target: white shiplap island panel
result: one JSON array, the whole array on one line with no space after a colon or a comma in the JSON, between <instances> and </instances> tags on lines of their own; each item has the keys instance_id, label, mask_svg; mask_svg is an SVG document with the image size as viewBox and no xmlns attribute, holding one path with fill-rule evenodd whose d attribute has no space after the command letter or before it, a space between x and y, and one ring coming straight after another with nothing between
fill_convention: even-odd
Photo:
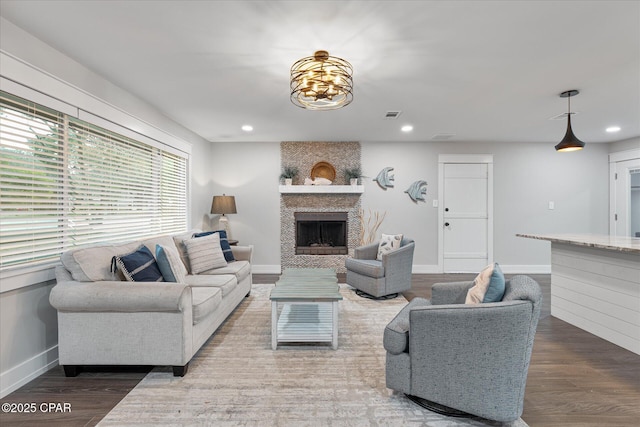
<instances>
[{"instance_id":1,"label":"white shiplap island panel","mask_svg":"<svg viewBox=\"0 0 640 427\"><path fill-rule=\"evenodd\" d=\"M551 315L640 355L640 239L586 235L519 235L517 236L551 241Z\"/></svg>"}]
</instances>

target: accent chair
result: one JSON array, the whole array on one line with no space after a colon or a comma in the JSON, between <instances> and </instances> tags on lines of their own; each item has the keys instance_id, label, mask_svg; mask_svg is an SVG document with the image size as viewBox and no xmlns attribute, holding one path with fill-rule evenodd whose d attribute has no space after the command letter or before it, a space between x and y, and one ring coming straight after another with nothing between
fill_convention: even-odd
<instances>
[{"instance_id":1,"label":"accent chair","mask_svg":"<svg viewBox=\"0 0 640 427\"><path fill-rule=\"evenodd\" d=\"M380 243L374 243L362 246L355 249L353 258L347 258L345 262L346 272L346 283L365 294L377 298L387 297L411 289L411 279L413 259L415 244L414 240L403 237L399 248L381 255L381 260L376 260Z\"/></svg>"},{"instance_id":2,"label":"accent chair","mask_svg":"<svg viewBox=\"0 0 640 427\"><path fill-rule=\"evenodd\" d=\"M386 384L388 388L404 393L410 398L437 412L461 415L456 411L502 422L515 421L523 412L525 388L535 334L540 313L542 295L538 283L528 276L519 275L505 281L505 292L501 301L491 303L465 304L465 297L474 282L437 283L432 286L432 299L413 298L386 327L384 333L384 347L386 351Z\"/></svg>"}]
</instances>

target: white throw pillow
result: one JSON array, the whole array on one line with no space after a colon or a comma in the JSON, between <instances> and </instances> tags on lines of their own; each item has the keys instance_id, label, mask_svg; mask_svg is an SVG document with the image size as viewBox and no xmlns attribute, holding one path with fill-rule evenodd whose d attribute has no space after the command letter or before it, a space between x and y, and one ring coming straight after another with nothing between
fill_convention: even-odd
<instances>
[{"instance_id":1,"label":"white throw pillow","mask_svg":"<svg viewBox=\"0 0 640 427\"><path fill-rule=\"evenodd\" d=\"M218 232L210 235L202 237L198 237L186 240L183 243L185 246L188 256L192 274L197 274L211 269L223 267L227 265L223 252L220 245L220 236Z\"/></svg>"},{"instance_id":2,"label":"white throw pillow","mask_svg":"<svg viewBox=\"0 0 640 427\"><path fill-rule=\"evenodd\" d=\"M467 295L465 300L465 304L480 304L483 300L491 280L491 276L493 272L494 265L490 264L483 269L476 277L474 280L474 286L468 290Z\"/></svg>"},{"instance_id":3,"label":"white throw pillow","mask_svg":"<svg viewBox=\"0 0 640 427\"><path fill-rule=\"evenodd\" d=\"M377 260L382 260L382 255L397 249L401 248L401 241L403 237L403 234L392 235L382 234L381 239L379 243L377 255Z\"/></svg>"}]
</instances>

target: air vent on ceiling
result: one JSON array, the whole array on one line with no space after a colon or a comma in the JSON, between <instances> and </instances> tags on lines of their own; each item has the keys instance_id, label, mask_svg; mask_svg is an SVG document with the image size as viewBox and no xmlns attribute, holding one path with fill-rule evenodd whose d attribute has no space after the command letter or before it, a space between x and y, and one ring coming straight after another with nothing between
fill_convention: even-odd
<instances>
[{"instance_id":1,"label":"air vent on ceiling","mask_svg":"<svg viewBox=\"0 0 640 427\"><path fill-rule=\"evenodd\" d=\"M455 135L456 134L450 133L438 133L440 134L436 134L431 137L432 140L448 140L452 139Z\"/></svg>"},{"instance_id":2,"label":"air vent on ceiling","mask_svg":"<svg viewBox=\"0 0 640 427\"><path fill-rule=\"evenodd\" d=\"M385 119L397 119L401 113L401 111L387 111L385 115Z\"/></svg>"},{"instance_id":3,"label":"air vent on ceiling","mask_svg":"<svg viewBox=\"0 0 640 427\"><path fill-rule=\"evenodd\" d=\"M565 120L568 114L569 113L565 112L558 115L549 118L549 120ZM578 112L571 112L572 115L576 115L580 113Z\"/></svg>"}]
</instances>

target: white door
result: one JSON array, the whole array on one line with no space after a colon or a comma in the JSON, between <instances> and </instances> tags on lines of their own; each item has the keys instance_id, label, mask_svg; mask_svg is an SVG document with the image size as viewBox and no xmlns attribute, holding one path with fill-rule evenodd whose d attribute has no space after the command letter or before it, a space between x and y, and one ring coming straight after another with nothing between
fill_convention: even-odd
<instances>
[{"instance_id":1,"label":"white door","mask_svg":"<svg viewBox=\"0 0 640 427\"><path fill-rule=\"evenodd\" d=\"M461 272L478 272L493 260L492 247L493 235L491 215L492 211L492 195L490 178L492 170L492 164L483 157L479 163L464 163L442 162L441 167L441 179L442 185L440 210L441 214L441 241L440 250L442 271L446 273Z\"/></svg>"},{"instance_id":2,"label":"white door","mask_svg":"<svg viewBox=\"0 0 640 427\"><path fill-rule=\"evenodd\" d=\"M610 198L610 235L634 237L640 237L640 150L632 150L629 152L617 153L610 155Z\"/></svg>"}]
</instances>

